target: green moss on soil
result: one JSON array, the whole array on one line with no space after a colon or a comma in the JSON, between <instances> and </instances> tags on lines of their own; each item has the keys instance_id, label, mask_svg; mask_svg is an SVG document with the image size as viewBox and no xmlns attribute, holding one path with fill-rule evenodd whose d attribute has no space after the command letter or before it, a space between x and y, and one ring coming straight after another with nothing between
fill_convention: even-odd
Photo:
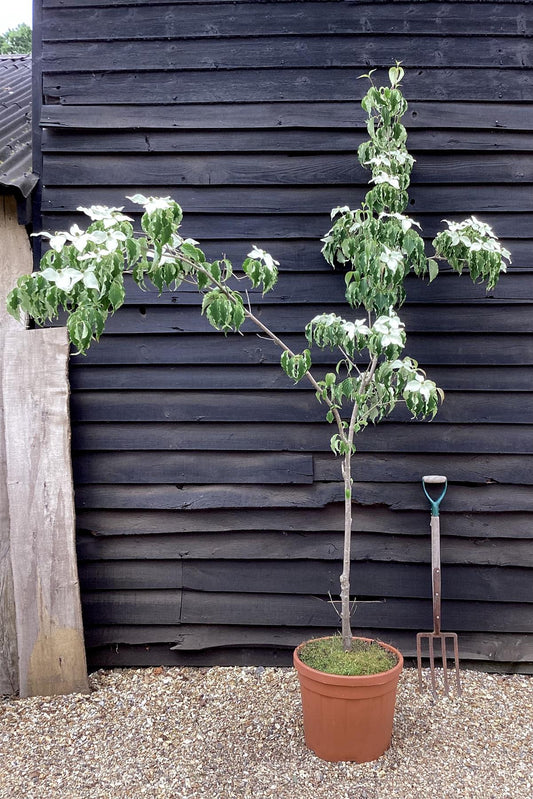
<instances>
[{"instance_id":1,"label":"green moss on soil","mask_svg":"<svg viewBox=\"0 0 533 799\"><path fill-rule=\"evenodd\" d=\"M300 660L310 667L329 674L345 676L360 676L377 674L389 670L395 666L397 662L396 656L384 648L376 641L368 642L357 639L353 640L352 650L344 653L341 636L334 636L329 638L312 640L305 645L299 652Z\"/></svg>"}]
</instances>

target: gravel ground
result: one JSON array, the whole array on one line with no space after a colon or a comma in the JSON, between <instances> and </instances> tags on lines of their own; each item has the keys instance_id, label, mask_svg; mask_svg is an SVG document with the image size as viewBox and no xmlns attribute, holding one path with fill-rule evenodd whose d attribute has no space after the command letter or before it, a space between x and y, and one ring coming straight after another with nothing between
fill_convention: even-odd
<instances>
[{"instance_id":1,"label":"gravel ground","mask_svg":"<svg viewBox=\"0 0 533 799\"><path fill-rule=\"evenodd\" d=\"M135 799L146 796L167 799L240 799L246 797L288 799L529 799L533 796L533 684L531 676L499 676L470 671L462 672L463 696L433 699L429 691L418 693L416 670L406 669L401 677L392 747L381 759L369 764L324 763L304 746L297 676L291 669L254 667L160 668L100 671L90 676L91 694L46 698L0 699L0 799Z\"/></svg>"}]
</instances>

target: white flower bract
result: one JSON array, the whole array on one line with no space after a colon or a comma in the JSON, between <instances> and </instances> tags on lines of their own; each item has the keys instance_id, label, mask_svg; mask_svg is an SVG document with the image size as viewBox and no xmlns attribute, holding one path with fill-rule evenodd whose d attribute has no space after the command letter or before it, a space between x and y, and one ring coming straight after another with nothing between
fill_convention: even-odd
<instances>
[{"instance_id":1,"label":"white flower bract","mask_svg":"<svg viewBox=\"0 0 533 799\"><path fill-rule=\"evenodd\" d=\"M420 373L416 373L413 379L408 382L405 387L405 391L411 393L420 393L427 403L435 390L436 388L434 381L426 380Z\"/></svg>"},{"instance_id":2,"label":"white flower bract","mask_svg":"<svg viewBox=\"0 0 533 799\"><path fill-rule=\"evenodd\" d=\"M47 268L38 273L48 281L54 283L60 289L68 293L72 289L74 285L83 279L84 273L71 267L64 268L66 269L58 271L51 268Z\"/></svg>"},{"instance_id":3,"label":"white flower bract","mask_svg":"<svg viewBox=\"0 0 533 799\"><path fill-rule=\"evenodd\" d=\"M136 204L144 206L146 213L152 213L157 210L167 210L171 208L174 202L170 196L164 197L147 197L141 194L134 194L136 195L127 196L127 198Z\"/></svg>"},{"instance_id":4,"label":"white flower bract","mask_svg":"<svg viewBox=\"0 0 533 799\"><path fill-rule=\"evenodd\" d=\"M398 190L400 189L400 185L397 177L388 174L384 172L381 172L369 180L377 185L386 183L390 185L394 188Z\"/></svg>"},{"instance_id":5,"label":"white flower bract","mask_svg":"<svg viewBox=\"0 0 533 799\"><path fill-rule=\"evenodd\" d=\"M123 221L132 221L132 218L121 213L124 207L108 207L100 205L95 205L88 207L78 207L77 210L88 216L92 221L102 221L105 228L111 227Z\"/></svg>"},{"instance_id":6,"label":"white flower bract","mask_svg":"<svg viewBox=\"0 0 533 799\"><path fill-rule=\"evenodd\" d=\"M381 345L384 348L391 345L403 347L405 339L404 328L404 324L396 314L392 310L389 316L382 315L376 319L372 327L372 332L379 334Z\"/></svg>"},{"instance_id":7,"label":"white flower bract","mask_svg":"<svg viewBox=\"0 0 533 799\"><path fill-rule=\"evenodd\" d=\"M344 206L340 206L332 209L330 213L330 215L331 219L340 214L344 214L349 212L352 210L346 205Z\"/></svg>"},{"instance_id":8,"label":"white flower bract","mask_svg":"<svg viewBox=\"0 0 533 799\"><path fill-rule=\"evenodd\" d=\"M447 223L448 229L445 233L453 246L463 244L471 253L483 251L499 255L501 258L511 262L511 255L509 251L501 245L491 227L473 216L461 222L456 222L444 219L443 222ZM506 264L502 263L501 271L506 272Z\"/></svg>"},{"instance_id":9,"label":"white flower bract","mask_svg":"<svg viewBox=\"0 0 533 799\"><path fill-rule=\"evenodd\" d=\"M359 319L352 322L345 322L341 325L345 334L349 339L353 341L357 338L361 336L366 336L370 334L370 329L364 320Z\"/></svg>"},{"instance_id":10,"label":"white flower bract","mask_svg":"<svg viewBox=\"0 0 533 799\"><path fill-rule=\"evenodd\" d=\"M279 262L274 259L269 253L259 248L255 245L253 245L253 249L247 254L247 257L255 260L259 260L263 262L266 267L270 269L274 269L279 266Z\"/></svg>"},{"instance_id":11,"label":"white flower bract","mask_svg":"<svg viewBox=\"0 0 533 799\"><path fill-rule=\"evenodd\" d=\"M404 257L402 251L397 249L392 250L384 244L383 249L379 257L379 260L386 265L387 269L393 273L395 273L399 268L403 266Z\"/></svg>"},{"instance_id":12,"label":"white flower bract","mask_svg":"<svg viewBox=\"0 0 533 799\"><path fill-rule=\"evenodd\" d=\"M420 224L411 218L397 212L391 213L383 212L379 214L379 219L385 219L389 218L398 220L401 224L402 232L405 233L414 225L421 229Z\"/></svg>"}]
</instances>

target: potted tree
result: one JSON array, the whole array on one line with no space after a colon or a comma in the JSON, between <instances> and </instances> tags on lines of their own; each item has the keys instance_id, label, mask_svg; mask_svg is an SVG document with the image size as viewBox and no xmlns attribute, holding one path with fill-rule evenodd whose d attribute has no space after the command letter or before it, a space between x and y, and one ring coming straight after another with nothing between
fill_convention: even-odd
<instances>
[{"instance_id":1,"label":"potted tree","mask_svg":"<svg viewBox=\"0 0 533 799\"><path fill-rule=\"evenodd\" d=\"M142 289L148 279L159 291L191 282L203 296L202 311L213 327L222 332L239 331L246 321L281 349L281 367L292 381L308 380L326 411L326 420L335 426L330 449L340 458L344 492L344 547L340 591L341 636L300 644L293 660L300 676L307 744L323 759L366 761L377 758L390 744L396 689L403 658L393 647L353 638L350 621L352 598L350 579L352 516L352 463L357 433L387 416L401 402L416 417L433 417L444 394L404 352L407 334L397 312L405 298L404 280L410 272L433 281L439 272L439 261L446 260L457 273L468 267L472 280L484 280L492 288L510 257L488 226L472 217L461 224L451 223L433 240L434 254L428 258L415 221L405 214L413 159L406 149L406 131L400 120L408 107L399 87L404 73L399 64L389 70L389 86L375 87L372 82L361 104L368 114L368 140L359 146L358 159L371 173L370 188L359 210L341 207L332 211L333 225L324 240L323 253L329 264L345 266L346 302L362 316L352 321L327 312L314 317L305 328L308 347L297 353L255 315L239 285L242 280L266 293L277 283L278 263L271 255L254 246L236 275L226 257L210 263L196 241L180 236L181 208L171 197L157 198L135 194L127 199L142 206L141 233L135 233L131 219L119 208L79 208L92 220L85 231L74 225L68 232L43 233L51 246L42 258L40 271L21 277L8 298L8 309L17 318L23 311L41 324L56 317L61 308L67 313L67 328L71 342L81 354L103 333L108 316L121 306L125 298L124 277L128 272ZM336 351L336 370L320 376L312 373L312 346Z\"/></svg>"}]
</instances>

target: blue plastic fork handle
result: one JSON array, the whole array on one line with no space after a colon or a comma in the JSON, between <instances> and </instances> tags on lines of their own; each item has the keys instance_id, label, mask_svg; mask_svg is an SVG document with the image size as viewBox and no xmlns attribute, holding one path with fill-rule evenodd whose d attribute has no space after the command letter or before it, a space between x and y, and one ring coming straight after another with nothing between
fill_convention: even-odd
<instances>
[{"instance_id":1,"label":"blue plastic fork handle","mask_svg":"<svg viewBox=\"0 0 533 799\"><path fill-rule=\"evenodd\" d=\"M422 483L424 492L430 503L431 507L431 515L438 517L439 515L439 506L445 495L447 490L447 480L445 481L443 490L441 494L437 499L433 499L428 493L424 479L422 479Z\"/></svg>"}]
</instances>

